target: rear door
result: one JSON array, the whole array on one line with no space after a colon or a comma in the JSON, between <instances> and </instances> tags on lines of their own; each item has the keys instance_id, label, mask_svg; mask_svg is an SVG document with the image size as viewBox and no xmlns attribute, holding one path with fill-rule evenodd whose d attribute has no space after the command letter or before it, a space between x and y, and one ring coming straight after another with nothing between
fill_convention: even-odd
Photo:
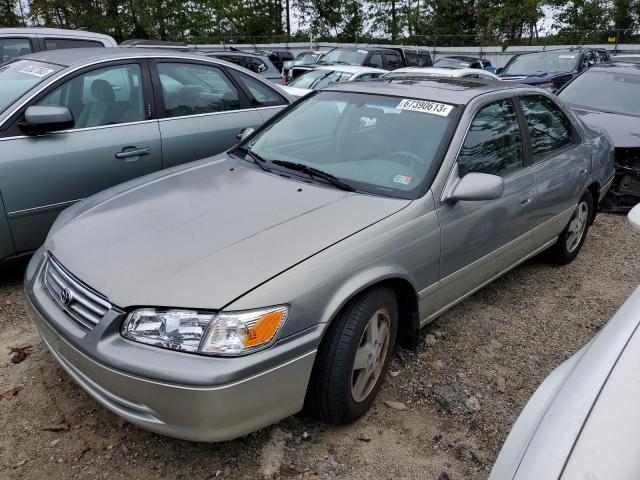
<instances>
[{"instance_id":1,"label":"rear door","mask_svg":"<svg viewBox=\"0 0 640 480\"><path fill-rule=\"evenodd\" d=\"M515 264L530 252L534 210L534 180L533 169L528 163L521 125L514 102L509 98L489 102L478 109L470 125L456 162L457 176L453 171L448 183L452 184L465 175L472 172L492 174L504 177L504 194L497 200L444 202L437 210L441 228L442 243L440 288L436 300L436 311L446 308L460 298L485 284L497 275Z\"/></svg>"},{"instance_id":2,"label":"rear door","mask_svg":"<svg viewBox=\"0 0 640 480\"><path fill-rule=\"evenodd\" d=\"M546 95L526 95L519 98L519 105L526 121L535 178L535 208L536 228L533 240L538 247L556 237L566 226L586 185L590 160L590 152L588 147L582 143L578 133L557 103Z\"/></svg>"},{"instance_id":3,"label":"rear door","mask_svg":"<svg viewBox=\"0 0 640 480\"><path fill-rule=\"evenodd\" d=\"M246 128L251 127L255 128L263 123L263 118L251 104L250 100L221 66L208 63L179 59L159 60L153 62L154 89L160 118L159 122L162 139L163 166L168 167L208 157L223 152L238 142L238 135Z\"/></svg>"},{"instance_id":4,"label":"rear door","mask_svg":"<svg viewBox=\"0 0 640 480\"><path fill-rule=\"evenodd\" d=\"M41 245L51 225L61 210L81 199L114 185L160 169L162 164L160 135L157 121L153 119L145 105L150 106L150 80L146 63L131 60L93 66L65 77L36 97L29 105L62 106L69 108L75 119L75 128L39 136L25 136L19 128L19 123L23 121L25 107L14 117L12 126L1 134L2 155L0 159L0 187L15 245L18 253L34 250Z\"/></svg>"}]
</instances>

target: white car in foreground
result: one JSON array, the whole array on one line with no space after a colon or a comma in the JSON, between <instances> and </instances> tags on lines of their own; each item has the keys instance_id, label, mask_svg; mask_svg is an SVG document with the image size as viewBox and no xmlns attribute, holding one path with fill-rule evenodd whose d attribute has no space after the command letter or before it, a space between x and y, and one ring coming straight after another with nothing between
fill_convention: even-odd
<instances>
[{"instance_id":1,"label":"white car in foreground","mask_svg":"<svg viewBox=\"0 0 640 480\"><path fill-rule=\"evenodd\" d=\"M406 67L387 72L381 78L418 77L442 77L465 78L476 78L488 80L497 80L501 81L500 77L488 71L475 68L462 68L458 69L429 67Z\"/></svg>"},{"instance_id":2,"label":"white car in foreground","mask_svg":"<svg viewBox=\"0 0 640 480\"><path fill-rule=\"evenodd\" d=\"M334 65L319 66L295 78L283 87L286 92L295 97L301 97L313 91L332 84L348 81L365 80L370 80L379 77L388 72L386 70L364 66L344 65Z\"/></svg>"},{"instance_id":3,"label":"white car in foreground","mask_svg":"<svg viewBox=\"0 0 640 480\"><path fill-rule=\"evenodd\" d=\"M518 418L502 448L488 480L637 480L640 476L640 409L638 405L640 397L640 289L638 288L595 337L579 351L553 371L535 392ZM640 232L640 204L629 212L629 220L634 230Z\"/></svg>"}]
</instances>

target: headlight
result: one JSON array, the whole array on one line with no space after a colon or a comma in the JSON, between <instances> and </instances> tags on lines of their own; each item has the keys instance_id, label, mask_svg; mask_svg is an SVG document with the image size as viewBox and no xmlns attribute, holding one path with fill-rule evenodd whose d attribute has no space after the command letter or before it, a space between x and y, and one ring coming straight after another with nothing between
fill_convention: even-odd
<instances>
[{"instance_id":1,"label":"headlight","mask_svg":"<svg viewBox=\"0 0 640 480\"><path fill-rule=\"evenodd\" d=\"M206 313L186 310L177 310L139 309L129 314L122 326L121 332L124 337L131 340L163 348L210 355L232 356L245 354L266 348L273 343L287 318L289 309L286 305L256 310L235 312Z\"/></svg>"}]
</instances>

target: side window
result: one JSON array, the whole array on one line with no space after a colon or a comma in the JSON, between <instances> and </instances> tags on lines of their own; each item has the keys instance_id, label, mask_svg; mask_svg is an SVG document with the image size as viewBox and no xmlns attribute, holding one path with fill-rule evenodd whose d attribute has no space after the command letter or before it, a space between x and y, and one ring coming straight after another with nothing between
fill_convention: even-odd
<instances>
[{"instance_id":1,"label":"side window","mask_svg":"<svg viewBox=\"0 0 640 480\"><path fill-rule=\"evenodd\" d=\"M236 110L240 108L240 101L238 91L219 68L207 65L172 63L158 63L157 68L160 79L167 117L174 117Z\"/></svg>"},{"instance_id":2,"label":"side window","mask_svg":"<svg viewBox=\"0 0 640 480\"><path fill-rule=\"evenodd\" d=\"M144 102L142 88L141 70L138 64L112 66L95 70L75 77L57 88L38 103L38 105L55 106L65 106L71 111L75 120L75 128L84 128L140 121L144 121Z\"/></svg>"},{"instance_id":3,"label":"side window","mask_svg":"<svg viewBox=\"0 0 640 480\"><path fill-rule=\"evenodd\" d=\"M607 52L603 50L604 51L600 51L596 52L597 58L598 63L606 63L610 61L610 60L609 56Z\"/></svg>"},{"instance_id":4,"label":"side window","mask_svg":"<svg viewBox=\"0 0 640 480\"><path fill-rule=\"evenodd\" d=\"M591 67L592 66L596 63L596 56L594 51L587 51L586 53L585 51L582 61L582 69L586 69Z\"/></svg>"},{"instance_id":5,"label":"side window","mask_svg":"<svg viewBox=\"0 0 640 480\"><path fill-rule=\"evenodd\" d=\"M540 157L545 155L550 152L560 149L573 142L573 137L571 123L567 117L553 101L545 96L527 96L520 98L532 144L532 153L534 157Z\"/></svg>"},{"instance_id":6,"label":"side window","mask_svg":"<svg viewBox=\"0 0 640 480\"><path fill-rule=\"evenodd\" d=\"M462 177L468 173L484 173L505 176L523 167L523 145L517 115L511 100L502 100L483 107L475 116L472 122L458 158L458 166L459 176Z\"/></svg>"},{"instance_id":7,"label":"side window","mask_svg":"<svg viewBox=\"0 0 640 480\"><path fill-rule=\"evenodd\" d=\"M234 78L248 90L252 98L252 102L255 107L266 107L283 105L287 105L289 103L272 88L249 76L239 72L234 71L233 74Z\"/></svg>"},{"instance_id":8,"label":"side window","mask_svg":"<svg viewBox=\"0 0 640 480\"><path fill-rule=\"evenodd\" d=\"M368 63L369 66L376 68L383 68L383 62L382 55L379 53L373 53Z\"/></svg>"},{"instance_id":9,"label":"side window","mask_svg":"<svg viewBox=\"0 0 640 480\"><path fill-rule=\"evenodd\" d=\"M392 69L394 69L399 68L403 66L402 61L398 53L396 52L386 52L385 54L387 61L387 68Z\"/></svg>"},{"instance_id":10,"label":"side window","mask_svg":"<svg viewBox=\"0 0 640 480\"><path fill-rule=\"evenodd\" d=\"M104 46L101 42L88 40L77 39L66 39L46 38L44 41L46 50L66 49L71 48L87 48L102 47Z\"/></svg>"},{"instance_id":11,"label":"side window","mask_svg":"<svg viewBox=\"0 0 640 480\"><path fill-rule=\"evenodd\" d=\"M22 55L32 53L32 46L30 40L26 38L0 38L0 64Z\"/></svg>"},{"instance_id":12,"label":"side window","mask_svg":"<svg viewBox=\"0 0 640 480\"><path fill-rule=\"evenodd\" d=\"M376 72L373 72L369 73L365 73L360 75L355 79L358 80L370 80L376 78L380 76L380 73Z\"/></svg>"}]
</instances>

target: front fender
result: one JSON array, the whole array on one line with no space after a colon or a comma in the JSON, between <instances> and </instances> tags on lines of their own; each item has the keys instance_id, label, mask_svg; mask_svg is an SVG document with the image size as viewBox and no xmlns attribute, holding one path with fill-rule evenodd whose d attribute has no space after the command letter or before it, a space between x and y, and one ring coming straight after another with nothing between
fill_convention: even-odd
<instances>
[{"instance_id":1,"label":"front fender","mask_svg":"<svg viewBox=\"0 0 640 480\"><path fill-rule=\"evenodd\" d=\"M436 284L439 274L440 236L438 219L430 195L412 203L403 209L373 225L345 239L274 277L226 306L224 310L242 310L280 304L291 305L291 313L281 335L287 336L319 324L328 324L340 310L354 295L375 284L392 279L403 283L407 290L412 289L414 294L421 290L420 286Z\"/></svg>"}]
</instances>

